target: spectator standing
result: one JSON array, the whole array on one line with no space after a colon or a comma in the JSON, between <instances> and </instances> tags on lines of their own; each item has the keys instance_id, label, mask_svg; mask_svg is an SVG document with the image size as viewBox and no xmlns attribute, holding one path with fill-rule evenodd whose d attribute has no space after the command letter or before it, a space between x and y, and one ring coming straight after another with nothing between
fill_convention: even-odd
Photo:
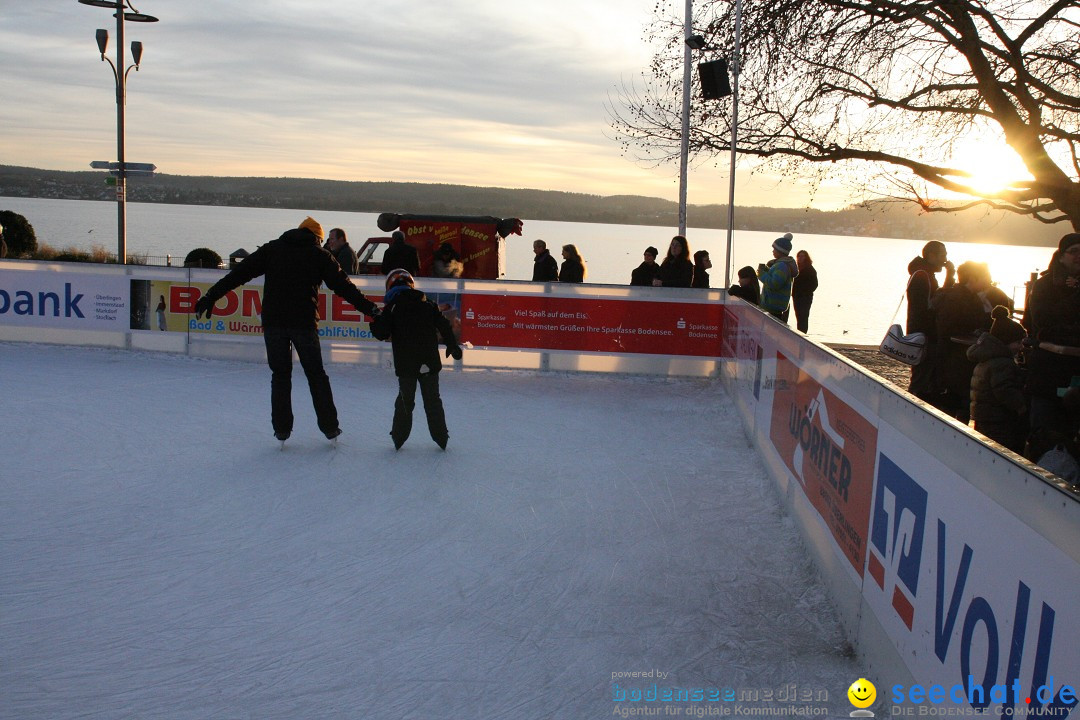
<instances>
[{"instance_id":1,"label":"spectator standing","mask_svg":"<svg viewBox=\"0 0 1080 720\"><path fill-rule=\"evenodd\" d=\"M658 286L662 284L660 273L661 273L660 265L656 261L658 254L658 250L654 247L650 246L645 249L643 256L643 261L632 273L630 286Z\"/></svg>"},{"instance_id":2,"label":"spectator standing","mask_svg":"<svg viewBox=\"0 0 1080 720\"><path fill-rule=\"evenodd\" d=\"M684 236L678 235L672 238L665 258L661 265L661 278L663 287L693 287L694 267L692 260L688 241Z\"/></svg>"},{"instance_id":3,"label":"spectator standing","mask_svg":"<svg viewBox=\"0 0 1080 720\"><path fill-rule=\"evenodd\" d=\"M8 252L8 248L3 236L3 227L4 226L0 225L0 259L7 257Z\"/></svg>"},{"instance_id":4,"label":"spectator standing","mask_svg":"<svg viewBox=\"0 0 1080 720\"><path fill-rule=\"evenodd\" d=\"M458 254L449 242L443 242L437 250L434 256L432 269L434 277L445 278L461 278L463 270L463 264Z\"/></svg>"},{"instance_id":5,"label":"spectator standing","mask_svg":"<svg viewBox=\"0 0 1080 720\"><path fill-rule=\"evenodd\" d=\"M1058 390L1069 385L1073 376L1080 375L1080 358L1053 352L1038 346L1044 342L1070 347L1080 347L1080 233L1069 233L1062 237L1046 271L1033 283L1023 321L1035 346L1025 354L1027 371L1027 390L1030 397L1029 418L1033 441L1052 435L1072 437L1075 433L1074 423L1058 394ZM1029 459L1036 459L1038 453L1028 452Z\"/></svg>"},{"instance_id":6,"label":"spectator standing","mask_svg":"<svg viewBox=\"0 0 1080 720\"><path fill-rule=\"evenodd\" d=\"M740 298L754 305L759 305L760 301L760 288L756 273L753 267L749 266L745 266L739 270L737 276L738 284L730 287L727 292L731 296Z\"/></svg>"},{"instance_id":7,"label":"spectator standing","mask_svg":"<svg viewBox=\"0 0 1080 720\"><path fill-rule=\"evenodd\" d=\"M164 295L159 295L159 302L156 308L156 314L158 325L160 331L167 331L166 314L166 305Z\"/></svg>"},{"instance_id":8,"label":"spectator standing","mask_svg":"<svg viewBox=\"0 0 1080 720\"><path fill-rule=\"evenodd\" d=\"M1010 311L1006 306L998 305L992 312L993 321L989 332L981 334L976 343L966 350L967 358L975 364L970 391L970 414L976 430L1014 452L1022 453L1027 435L1027 399L1024 393L1021 372L1014 359L1021 347L1021 342L1025 335L1024 327L1010 318Z\"/></svg>"},{"instance_id":9,"label":"spectator standing","mask_svg":"<svg viewBox=\"0 0 1080 720\"><path fill-rule=\"evenodd\" d=\"M546 245L546 242L542 240L536 240L533 244L533 249L535 255L532 282L556 282L559 280L558 271L558 263L551 255Z\"/></svg>"},{"instance_id":10,"label":"spectator standing","mask_svg":"<svg viewBox=\"0 0 1080 720\"><path fill-rule=\"evenodd\" d=\"M558 277L559 282L566 283L582 283L586 276L587 272L584 260L574 244L567 244L562 247L562 257L565 259L561 266Z\"/></svg>"},{"instance_id":11,"label":"spectator standing","mask_svg":"<svg viewBox=\"0 0 1080 720\"><path fill-rule=\"evenodd\" d=\"M358 273L358 260L355 252L348 242L345 231L340 228L334 228L329 231L327 239L326 247L333 256L344 271L350 275L354 275Z\"/></svg>"},{"instance_id":12,"label":"spectator standing","mask_svg":"<svg viewBox=\"0 0 1080 720\"><path fill-rule=\"evenodd\" d=\"M393 269L404 269L414 276L419 275L419 262L417 250L406 243L405 235L401 230L392 232L392 242L385 252L381 265L381 271L383 275L388 275Z\"/></svg>"},{"instance_id":13,"label":"spectator standing","mask_svg":"<svg viewBox=\"0 0 1080 720\"><path fill-rule=\"evenodd\" d=\"M318 297L320 285L325 282L330 289L367 315L377 316L379 311L353 284L329 252L319 246L323 235L322 225L308 216L297 228L283 233L278 239L262 245L207 291L194 305L196 318L204 315L210 320L215 302L229 291L261 275L265 275L262 303L262 324L268 364L271 370L271 417L275 437L283 442L291 435L294 419L291 403L292 352L294 347L307 378L319 428L329 440L341 434L329 379L324 369L318 332Z\"/></svg>"},{"instance_id":14,"label":"spectator standing","mask_svg":"<svg viewBox=\"0 0 1080 720\"><path fill-rule=\"evenodd\" d=\"M913 259L907 267L909 277L906 291L907 305L906 334L923 333L927 339L927 352L924 361L912 367L908 391L924 401L936 406L938 402L937 361L932 352L936 337L936 325L934 316L933 303L940 290L951 288L955 281L953 264L948 260L946 246L938 241L930 241L924 245L921 255ZM939 286L936 276L944 268L946 272L944 286Z\"/></svg>"},{"instance_id":15,"label":"spectator standing","mask_svg":"<svg viewBox=\"0 0 1080 720\"><path fill-rule=\"evenodd\" d=\"M706 289L710 288L710 280L708 271L712 266L708 251L700 250L694 253L694 271L692 283L692 287Z\"/></svg>"},{"instance_id":16,"label":"spectator standing","mask_svg":"<svg viewBox=\"0 0 1080 720\"><path fill-rule=\"evenodd\" d=\"M757 273L762 285L760 302L761 308L786 324L788 316L793 282L799 272L795 259L790 256L793 237L791 233L787 233L772 243L773 260L766 264L759 264Z\"/></svg>"},{"instance_id":17,"label":"spectator standing","mask_svg":"<svg viewBox=\"0 0 1080 720\"><path fill-rule=\"evenodd\" d=\"M818 276L811 257L806 250L799 250L796 255L796 262L798 269L798 275L794 278L792 286L792 301L797 323L797 329L805 335L808 331L808 319L815 291L818 287Z\"/></svg>"},{"instance_id":18,"label":"spectator standing","mask_svg":"<svg viewBox=\"0 0 1080 720\"><path fill-rule=\"evenodd\" d=\"M411 433L416 388L419 383L430 436L444 450L448 441L448 432L439 387L439 373L442 367L438 345L440 335L446 346L446 356L461 360L462 354L449 322L438 307L416 288L414 278L406 270L392 270L386 279L387 290L384 299L384 310L371 324L372 335L378 339L391 341L396 374L398 378L399 392L396 399L391 434L396 449L400 449Z\"/></svg>"},{"instance_id":19,"label":"spectator standing","mask_svg":"<svg viewBox=\"0 0 1080 720\"><path fill-rule=\"evenodd\" d=\"M935 341L931 351L937 359L937 386L941 393L937 398L937 407L966 425L970 419L970 389L974 363L966 356L970 341L965 344L963 340L991 328L990 315L986 313L980 293L989 286L989 270L985 264L969 261L957 268L955 285L943 290L935 301Z\"/></svg>"}]
</instances>

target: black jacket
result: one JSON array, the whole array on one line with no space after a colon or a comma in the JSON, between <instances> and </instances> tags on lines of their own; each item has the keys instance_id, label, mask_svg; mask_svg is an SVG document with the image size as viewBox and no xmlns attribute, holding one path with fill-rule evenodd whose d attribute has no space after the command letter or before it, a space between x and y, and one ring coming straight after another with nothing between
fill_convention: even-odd
<instances>
[{"instance_id":1,"label":"black jacket","mask_svg":"<svg viewBox=\"0 0 1080 720\"><path fill-rule=\"evenodd\" d=\"M1050 269L1033 284L1025 312L1023 323L1032 339L1070 346L1080 346L1080 288L1067 286L1067 274L1055 257ZM1073 375L1080 374L1080 358L1053 353L1036 347L1026 354L1028 373L1028 390L1034 395L1042 397L1056 397L1057 389L1068 385Z\"/></svg>"},{"instance_id":2,"label":"black jacket","mask_svg":"<svg viewBox=\"0 0 1080 720\"><path fill-rule=\"evenodd\" d=\"M558 276L559 282L566 283L582 283L584 280L585 270L584 265L580 262L571 258L564 261Z\"/></svg>"},{"instance_id":3,"label":"black jacket","mask_svg":"<svg viewBox=\"0 0 1080 720\"><path fill-rule=\"evenodd\" d=\"M264 327L313 328L318 324L318 292L323 281L334 292L347 300L357 309L370 315L377 307L356 288L331 254L319 246L316 236L307 229L294 229L286 232L279 238L260 247L208 290L206 295L215 302L231 290L261 275L265 275L262 303L262 323Z\"/></svg>"},{"instance_id":4,"label":"black jacket","mask_svg":"<svg viewBox=\"0 0 1080 720\"><path fill-rule=\"evenodd\" d=\"M692 262L684 258L678 257L666 257L661 266L661 277L664 287L692 287L694 276L694 266Z\"/></svg>"},{"instance_id":5,"label":"black jacket","mask_svg":"<svg viewBox=\"0 0 1080 720\"><path fill-rule=\"evenodd\" d=\"M710 280L709 273L704 268L695 265L694 269L694 273L692 281L692 287L706 289L710 288Z\"/></svg>"},{"instance_id":6,"label":"black jacket","mask_svg":"<svg viewBox=\"0 0 1080 720\"><path fill-rule=\"evenodd\" d=\"M816 269L811 265L807 265L805 269L801 269L798 275L794 279L792 285L792 296L812 296L818 287L818 279Z\"/></svg>"},{"instance_id":7,"label":"black jacket","mask_svg":"<svg viewBox=\"0 0 1080 720\"><path fill-rule=\"evenodd\" d=\"M730 296L741 298L750 303L758 306L760 302L760 287L755 277L755 281L750 287L745 287L740 284L732 285L727 291Z\"/></svg>"},{"instance_id":8,"label":"black jacket","mask_svg":"<svg viewBox=\"0 0 1080 720\"><path fill-rule=\"evenodd\" d=\"M356 253L347 242L335 251L330 251L341 267L347 274L354 275L358 273L358 259Z\"/></svg>"},{"instance_id":9,"label":"black jacket","mask_svg":"<svg viewBox=\"0 0 1080 720\"><path fill-rule=\"evenodd\" d=\"M418 376L424 371L421 366L427 366L427 372L438 372L442 366L439 348L439 336L450 349L458 346L450 323L435 304L427 299L423 293L413 288L398 286L387 293L387 300L382 313L371 324L372 335L378 339L391 341L396 375L401 376Z\"/></svg>"},{"instance_id":10,"label":"black jacket","mask_svg":"<svg viewBox=\"0 0 1080 720\"><path fill-rule=\"evenodd\" d=\"M660 266L656 262L648 263L642 262L632 273L630 286L653 286L653 279L660 279Z\"/></svg>"},{"instance_id":11,"label":"black jacket","mask_svg":"<svg viewBox=\"0 0 1080 720\"><path fill-rule=\"evenodd\" d=\"M419 262L417 250L403 241L396 241L391 243L384 254L381 266L382 275L386 275L394 269L405 269L414 276L419 275Z\"/></svg>"},{"instance_id":12,"label":"black jacket","mask_svg":"<svg viewBox=\"0 0 1080 720\"><path fill-rule=\"evenodd\" d=\"M551 255L549 251L545 249L543 252L535 256L532 282L555 282L559 280L558 273L558 265L555 259Z\"/></svg>"}]
</instances>

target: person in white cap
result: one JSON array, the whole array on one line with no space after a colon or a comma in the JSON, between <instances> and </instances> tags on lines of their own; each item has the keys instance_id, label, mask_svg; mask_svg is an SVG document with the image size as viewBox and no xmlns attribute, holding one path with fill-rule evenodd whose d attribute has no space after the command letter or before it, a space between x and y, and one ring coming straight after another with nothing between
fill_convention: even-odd
<instances>
[{"instance_id":1,"label":"person in white cap","mask_svg":"<svg viewBox=\"0 0 1080 720\"><path fill-rule=\"evenodd\" d=\"M772 243L773 260L766 264L759 264L757 274L762 283L760 303L761 308L783 322L787 323L793 281L799 272L796 260L790 256L793 237L791 233L787 233Z\"/></svg>"}]
</instances>

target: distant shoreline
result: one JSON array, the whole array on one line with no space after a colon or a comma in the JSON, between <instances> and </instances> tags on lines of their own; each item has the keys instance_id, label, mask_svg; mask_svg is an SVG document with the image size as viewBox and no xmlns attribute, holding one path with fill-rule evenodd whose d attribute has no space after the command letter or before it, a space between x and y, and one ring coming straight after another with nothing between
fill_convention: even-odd
<instances>
[{"instance_id":1,"label":"distant shoreline","mask_svg":"<svg viewBox=\"0 0 1080 720\"><path fill-rule=\"evenodd\" d=\"M379 213L384 212L477 215L556 221L666 227L678 227L678 206L675 202L644 196L601 196L555 191L394 182L367 182L280 178L247 178L156 174L129 179L128 202ZM764 231L960 242L980 242L1052 248L1069 228L1061 223L1049 226L1015 214L999 211L969 210L959 213L925 213L913 204L882 201L831 212L805 208L737 207L736 230ZM0 165L0 196L115 202L115 189L106 185L107 173L91 171L59 171ZM726 205L691 205L686 209L689 227L721 230L728 224Z\"/></svg>"}]
</instances>

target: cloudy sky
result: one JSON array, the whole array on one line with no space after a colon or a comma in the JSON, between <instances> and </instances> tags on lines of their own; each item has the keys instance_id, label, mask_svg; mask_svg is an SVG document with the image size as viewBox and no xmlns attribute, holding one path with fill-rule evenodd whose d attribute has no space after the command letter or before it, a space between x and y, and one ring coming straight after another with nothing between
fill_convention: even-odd
<instances>
[{"instance_id":1,"label":"cloudy sky","mask_svg":"<svg viewBox=\"0 0 1080 720\"><path fill-rule=\"evenodd\" d=\"M657 9L682 16L681 0L545 0L536 3L495 0L254 0L210 3L173 0L136 0L137 10L161 18L154 24L127 23L127 39L145 43L141 71L130 73L127 112L127 160L153 163L169 174L314 177L347 180L389 180L562 190L603 195L636 194L678 199L677 166L649 167L623 157L612 135L607 104L646 68L652 52L642 35ZM110 11L69 0L0 1L0 163L64 170L87 169L90 160L116 160L115 119L111 69L98 58L93 34L98 27L110 30L109 56L115 60L115 22ZM809 202L805 189L766 177L745 178L740 171L738 204L804 206ZM728 177L725 160L693 168L689 184L690 204L726 202ZM833 208L844 199L820 192L814 207Z\"/></svg>"}]
</instances>

